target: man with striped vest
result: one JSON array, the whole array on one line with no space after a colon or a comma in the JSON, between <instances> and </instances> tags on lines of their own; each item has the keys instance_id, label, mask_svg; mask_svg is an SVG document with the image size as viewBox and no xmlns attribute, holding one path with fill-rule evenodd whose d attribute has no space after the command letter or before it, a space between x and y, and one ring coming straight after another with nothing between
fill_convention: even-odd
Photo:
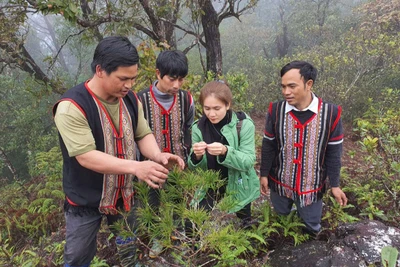
<instances>
[{"instance_id":1,"label":"man with striped vest","mask_svg":"<svg viewBox=\"0 0 400 267\"><path fill-rule=\"evenodd\" d=\"M186 163L191 144L190 128L194 119L194 103L191 95L188 91L180 89L188 72L188 64L186 56L180 51L174 50L172 51L164 51L159 54L156 61L156 75L157 79L150 87L139 92L138 96L143 105L144 115L148 122L155 136L160 149L164 152L172 153L181 157Z\"/></svg>"},{"instance_id":2,"label":"man with striped vest","mask_svg":"<svg viewBox=\"0 0 400 267\"><path fill-rule=\"evenodd\" d=\"M262 147L262 155L260 170L260 183L261 193L267 195L268 186L271 190L270 197L274 208L278 214L285 215L289 214L294 203L296 206L298 215L303 221L306 227L304 232L315 235L321 230L322 204L322 197L327 188L328 179L332 189L332 193L338 203L344 207L347 203L346 196L339 186L343 133L341 117L341 107L324 101L312 92L312 87L316 79L317 71L311 64L303 61L294 61L284 66L281 70L281 83L282 93L285 100L270 104L266 119L266 123Z\"/></svg>"},{"instance_id":3,"label":"man with striped vest","mask_svg":"<svg viewBox=\"0 0 400 267\"><path fill-rule=\"evenodd\" d=\"M188 72L188 62L184 53L177 50L167 50L160 53L156 60L156 75L157 79L150 87L139 92L138 96L143 105L144 114L155 137L158 145L161 151L168 152L177 155L187 161L191 146L191 135L190 128L193 122L195 110L193 98L189 92L181 89L181 87ZM150 189L149 196L149 204L157 210L160 204L160 197L158 189ZM156 257L161 251L161 247L156 240L149 254L152 258ZM141 155L141 160L147 159Z\"/></svg>"},{"instance_id":4,"label":"man with striped vest","mask_svg":"<svg viewBox=\"0 0 400 267\"><path fill-rule=\"evenodd\" d=\"M66 197L64 208L66 223L66 242L64 250L65 266L89 266L96 253L97 245L96 238L103 217L106 217L108 224L112 225L117 221L123 219L121 212L126 210L129 227L134 232L135 226L134 177L145 182L152 188L159 188L165 181L168 175L168 164L178 164L183 170L184 164L183 159L169 153L161 152L145 120L141 103L131 89L137 76L139 57L136 49L126 37L114 36L105 38L97 45L91 66L93 74L92 78L68 90L54 106L53 111L55 122L59 132L61 149L63 157L63 187ZM124 238L113 228L122 267L135 266L135 236ZM141 153L151 160L143 162L136 161L136 144Z\"/></svg>"}]
</instances>

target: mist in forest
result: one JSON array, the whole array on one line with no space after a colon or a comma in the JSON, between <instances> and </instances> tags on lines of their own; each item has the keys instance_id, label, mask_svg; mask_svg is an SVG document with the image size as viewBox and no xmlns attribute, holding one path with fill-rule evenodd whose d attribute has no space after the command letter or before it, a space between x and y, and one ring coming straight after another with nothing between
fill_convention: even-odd
<instances>
[{"instance_id":1,"label":"mist in forest","mask_svg":"<svg viewBox=\"0 0 400 267\"><path fill-rule=\"evenodd\" d=\"M223 55L224 73L232 69L237 69L237 58L242 51L249 51L255 57L274 58L292 54L298 49L308 49L313 46L319 44L341 34L358 22L354 16L353 9L366 1L358 0L346 0L342 1L330 0L305 0L301 1L287 0L264 0L258 2L255 7L247 11L239 18L232 17L223 21L220 25L221 39ZM42 70L51 75L69 74L72 83L83 78L81 74L90 75L88 67L95 44L94 40L82 40L82 35L76 27L67 22L59 15L44 15L39 13L29 14L28 26L22 31L29 31L25 46ZM196 73L201 73L199 62L199 49L192 48L188 53L192 70ZM177 48L183 50L189 46L193 39L177 28L175 32L178 40ZM147 39L143 33L132 31L129 37L137 44ZM307 34L315 27L324 27L324 32L320 36ZM186 9L179 24L185 25L190 22ZM222 1L213 1L214 6L218 9ZM55 66L59 67L58 71L53 70ZM317 25L324 19L323 25ZM200 50L204 54L205 48Z\"/></svg>"}]
</instances>

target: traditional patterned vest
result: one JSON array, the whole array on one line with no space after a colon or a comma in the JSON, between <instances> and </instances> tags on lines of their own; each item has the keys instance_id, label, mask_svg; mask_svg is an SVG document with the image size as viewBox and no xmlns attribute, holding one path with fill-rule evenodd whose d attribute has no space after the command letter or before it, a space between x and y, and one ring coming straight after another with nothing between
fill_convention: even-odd
<instances>
[{"instance_id":1,"label":"traditional patterned vest","mask_svg":"<svg viewBox=\"0 0 400 267\"><path fill-rule=\"evenodd\" d=\"M151 85L151 87L137 94L143 105L144 114L155 136L157 143L161 150L161 151L171 153L179 156L187 162L187 158L191 147L191 139L190 132L186 125L186 117L191 104L191 97L189 92L183 90L179 90L178 94L174 96L174 100L169 110L165 110L155 97Z\"/></svg>"},{"instance_id":2,"label":"traditional patterned vest","mask_svg":"<svg viewBox=\"0 0 400 267\"><path fill-rule=\"evenodd\" d=\"M135 160L135 150L134 134L137 123L138 105L138 100L135 94L131 92L125 97L120 100L120 110L119 114L120 126L118 134L106 109L89 88L85 82L67 91L55 105L53 109L53 114L56 113L57 106L60 101L66 100L70 101L80 109L85 116L93 133L96 144L96 149L118 158ZM116 214L116 210L115 206L118 198L122 196L125 210L129 211L133 203L133 175L100 174L83 167L79 164L75 157L70 157L60 135L60 143L64 161L63 172L63 186L67 199L71 205L99 208L100 212L107 214Z\"/></svg>"},{"instance_id":3,"label":"traditional patterned vest","mask_svg":"<svg viewBox=\"0 0 400 267\"><path fill-rule=\"evenodd\" d=\"M285 101L273 103L271 107L271 112L275 127L274 129L278 147L278 155L272 166L269 177L272 182L272 187L274 191L283 196L294 199L300 198L300 202L301 206L306 206L320 199L325 188L325 182L327 177L324 162L325 151L332 132L338 122L341 109L332 104L323 102L319 98L319 105L317 114L311 112L312 115L302 124L292 111L285 114Z\"/></svg>"}]
</instances>

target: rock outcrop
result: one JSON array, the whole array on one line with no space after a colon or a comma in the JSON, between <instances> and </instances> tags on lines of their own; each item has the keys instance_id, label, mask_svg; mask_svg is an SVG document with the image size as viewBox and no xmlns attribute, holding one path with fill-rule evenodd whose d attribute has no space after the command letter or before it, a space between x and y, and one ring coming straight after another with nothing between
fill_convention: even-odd
<instances>
[{"instance_id":1,"label":"rock outcrop","mask_svg":"<svg viewBox=\"0 0 400 267\"><path fill-rule=\"evenodd\" d=\"M304 243L296 247L288 247L276 249L270 253L268 262L269 266L275 267L279 267L283 266L288 267L353 267L381 266L381 249L386 246L391 246L397 248L400 252L400 229L387 226L378 221L371 221L367 220L358 223L346 224L339 226L327 242L315 240ZM400 266L400 261L398 258L396 266Z\"/></svg>"}]
</instances>

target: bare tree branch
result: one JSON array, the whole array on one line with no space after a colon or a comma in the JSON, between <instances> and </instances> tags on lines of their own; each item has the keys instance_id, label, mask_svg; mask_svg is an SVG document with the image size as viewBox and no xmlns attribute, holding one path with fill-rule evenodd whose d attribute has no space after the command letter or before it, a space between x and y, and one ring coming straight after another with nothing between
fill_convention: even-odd
<instances>
[{"instance_id":1,"label":"bare tree branch","mask_svg":"<svg viewBox=\"0 0 400 267\"><path fill-rule=\"evenodd\" d=\"M244 12L253 8L254 8L257 2L251 3L244 5L242 9L240 9L240 5L241 1L228 0L226 1L224 6L220 13L218 15L218 24L219 24L225 19L230 17L234 17L241 22L240 17ZM236 8L235 6L235 2L237 2Z\"/></svg>"},{"instance_id":2,"label":"bare tree branch","mask_svg":"<svg viewBox=\"0 0 400 267\"><path fill-rule=\"evenodd\" d=\"M193 35L196 39L196 43L198 42L202 44L204 46L206 45L205 41L202 39L204 36L204 32L199 35L199 34L193 31L186 29L181 26L177 24L173 24L169 21L163 18L161 18L159 19L164 21L164 22L172 24L174 27L186 33L186 34Z\"/></svg>"},{"instance_id":3,"label":"bare tree branch","mask_svg":"<svg viewBox=\"0 0 400 267\"><path fill-rule=\"evenodd\" d=\"M203 71L203 73L206 73L207 69L206 71L206 65L205 67L206 63L205 65L204 60L202 56L201 50L201 46L199 44L198 46L200 61Z\"/></svg>"},{"instance_id":4,"label":"bare tree branch","mask_svg":"<svg viewBox=\"0 0 400 267\"><path fill-rule=\"evenodd\" d=\"M51 69L54 64L55 63L58 56L61 52L62 48L67 44L68 40L72 37L78 36L79 35L86 31L86 29L84 29L82 30L77 33L69 35L65 40L63 44L62 44L57 52L57 53L53 59L52 64L47 68L50 69Z\"/></svg>"}]
</instances>

